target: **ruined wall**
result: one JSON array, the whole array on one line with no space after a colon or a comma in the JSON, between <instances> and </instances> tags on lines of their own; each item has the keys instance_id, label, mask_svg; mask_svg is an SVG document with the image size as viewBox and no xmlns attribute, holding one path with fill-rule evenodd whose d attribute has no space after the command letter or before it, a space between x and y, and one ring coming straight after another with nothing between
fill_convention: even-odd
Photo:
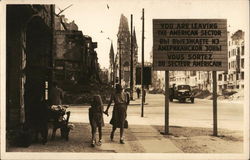
<instances>
[{"instance_id":1,"label":"ruined wall","mask_svg":"<svg viewBox=\"0 0 250 160\"><path fill-rule=\"evenodd\" d=\"M26 71L27 49L26 42L27 28L30 22L35 18L41 19L49 31L52 27L52 12L54 12L54 5L7 5L6 30L7 34L6 37L7 41L6 54L7 61L6 72L6 115L7 129L12 128L19 124L25 122L25 110L24 97L26 78Z\"/></svg>"},{"instance_id":2,"label":"ruined wall","mask_svg":"<svg viewBox=\"0 0 250 160\"><path fill-rule=\"evenodd\" d=\"M55 31L55 37L54 35L55 41L55 47L54 58L56 59L60 59L77 61L81 61L83 49L82 44L83 46L82 32L80 31Z\"/></svg>"}]
</instances>

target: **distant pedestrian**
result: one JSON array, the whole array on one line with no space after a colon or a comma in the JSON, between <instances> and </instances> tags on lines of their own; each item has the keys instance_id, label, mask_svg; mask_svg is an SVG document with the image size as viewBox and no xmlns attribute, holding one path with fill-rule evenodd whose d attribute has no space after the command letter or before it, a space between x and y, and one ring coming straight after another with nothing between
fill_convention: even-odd
<instances>
[{"instance_id":1,"label":"distant pedestrian","mask_svg":"<svg viewBox=\"0 0 250 160\"><path fill-rule=\"evenodd\" d=\"M141 91L139 87L136 89L137 95L138 100L140 97L140 93Z\"/></svg>"},{"instance_id":2,"label":"distant pedestrian","mask_svg":"<svg viewBox=\"0 0 250 160\"><path fill-rule=\"evenodd\" d=\"M104 126L103 113L103 103L100 95L96 95L94 96L92 101L91 106L89 109L89 120L91 127L91 131L92 135L91 144L92 147L95 147L96 141L96 130L98 127L99 139L98 144L101 145L102 143L102 127Z\"/></svg>"},{"instance_id":3,"label":"distant pedestrian","mask_svg":"<svg viewBox=\"0 0 250 160\"><path fill-rule=\"evenodd\" d=\"M116 84L116 86L115 93L111 95L111 98L108 104L107 108L104 113L108 115L108 111L111 104L114 100L114 105L113 110L112 117L110 122L113 126L110 137L111 139L112 141L114 137L114 135L116 128L120 128L120 143L123 144L124 144L124 139L123 135L125 122L127 115L127 106L129 103L129 98L125 92L123 92L123 90L120 84Z\"/></svg>"}]
</instances>

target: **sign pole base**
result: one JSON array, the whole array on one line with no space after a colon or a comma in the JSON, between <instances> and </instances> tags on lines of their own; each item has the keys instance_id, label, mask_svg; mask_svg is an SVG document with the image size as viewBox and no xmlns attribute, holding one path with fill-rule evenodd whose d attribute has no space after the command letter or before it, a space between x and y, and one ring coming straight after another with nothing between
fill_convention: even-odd
<instances>
[{"instance_id":1,"label":"sign pole base","mask_svg":"<svg viewBox=\"0 0 250 160\"><path fill-rule=\"evenodd\" d=\"M169 71L165 71L165 122L164 135L168 135L169 133Z\"/></svg>"}]
</instances>

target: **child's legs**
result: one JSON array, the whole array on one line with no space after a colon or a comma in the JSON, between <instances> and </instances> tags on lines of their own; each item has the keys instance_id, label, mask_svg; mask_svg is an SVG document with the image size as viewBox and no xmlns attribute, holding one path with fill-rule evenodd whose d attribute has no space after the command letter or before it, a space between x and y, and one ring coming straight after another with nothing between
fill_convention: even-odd
<instances>
[{"instance_id":1,"label":"child's legs","mask_svg":"<svg viewBox=\"0 0 250 160\"><path fill-rule=\"evenodd\" d=\"M92 136L92 141L95 141L96 139L96 127L95 126L91 126Z\"/></svg>"},{"instance_id":2,"label":"child's legs","mask_svg":"<svg viewBox=\"0 0 250 160\"><path fill-rule=\"evenodd\" d=\"M114 133L116 129L117 128L113 126L112 128L112 132L114 135Z\"/></svg>"},{"instance_id":3,"label":"child's legs","mask_svg":"<svg viewBox=\"0 0 250 160\"><path fill-rule=\"evenodd\" d=\"M103 139L102 138L102 126L99 126L98 128L99 136L99 140Z\"/></svg>"}]
</instances>

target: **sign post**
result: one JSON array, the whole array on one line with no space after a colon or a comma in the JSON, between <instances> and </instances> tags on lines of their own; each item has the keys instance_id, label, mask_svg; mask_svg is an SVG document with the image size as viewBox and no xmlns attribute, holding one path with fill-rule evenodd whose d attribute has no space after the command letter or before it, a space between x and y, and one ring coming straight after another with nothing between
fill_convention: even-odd
<instances>
[{"instance_id":1,"label":"sign post","mask_svg":"<svg viewBox=\"0 0 250 160\"><path fill-rule=\"evenodd\" d=\"M212 75L213 77L213 136L217 136L218 135L217 130L217 78L216 80L217 75L216 71L213 71Z\"/></svg>"},{"instance_id":2,"label":"sign post","mask_svg":"<svg viewBox=\"0 0 250 160\"><path fill-rule=\"evenodd\" d=\"M134 87L133 84L134 86L133 82L134 78L133 77L134 72L133 74L134 67L133 58L133 16L131 13L131 55L130 59L131 57L130 64L130 97L131 95L130 99L133 100L133 89Z\"/></svg>"},{"instance_id":3,"label":"sign post","mask_svg":"<svg viewBox=\"0 0 250 160\"><path fill-rule=\"evenodd\" d=\"M165 71L165 129L164 133L167 134L169 133L168 126L169 128L169 102L168 98L169 94L169 71L213 71L213 135L217 136L217 86L216 71L228 71L227 44L227 19L153 19L153 69L160 71Z\"/></svg>"},{"instance_id":4,"label":"sign post","mask_svg":"<svg viewBox=\"0 0 250 160\"><path fill-rule=\"evenodd\" d=\"M165 122L164 135L170 134L169 133L169 71L165 71Z\"/></svg>"}]
</instances>

